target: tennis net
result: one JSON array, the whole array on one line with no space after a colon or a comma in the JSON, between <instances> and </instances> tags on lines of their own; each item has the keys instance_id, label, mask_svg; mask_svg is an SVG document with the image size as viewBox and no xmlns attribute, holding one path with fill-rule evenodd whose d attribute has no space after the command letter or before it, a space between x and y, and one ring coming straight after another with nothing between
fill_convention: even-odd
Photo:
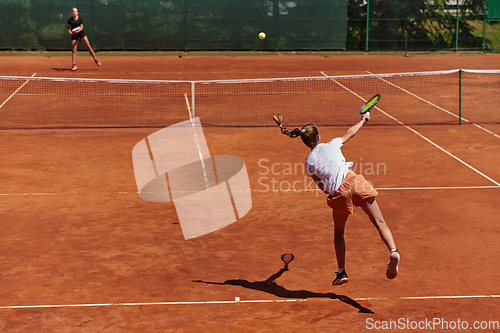
<instances>
[{"instance_id":1,"label":"tennis net","mask_svg":"<svg viewBox=\"0 0 500 333\"><path fill-rule=\"evenodd\" d=\"M329 76L301 78L203 81L160 81L76 79L25 77L0 77L0 129L108 128L164 127L198 116L203 125L243 127L256 127L275 126L272 117L273 112L283 115L285 126L301 126L307 123L325 126L342 126L351 125L359 120L358 111L362 104L376 93L380 93L382 98L373 111L369 125L397 125L401 122L408 125L433 124L458 124L462 122L487 123L500 123L500 94L496 93L500 77L500 71L452 70L448 71L348 76Z\"/></svg>"}]
</instances>

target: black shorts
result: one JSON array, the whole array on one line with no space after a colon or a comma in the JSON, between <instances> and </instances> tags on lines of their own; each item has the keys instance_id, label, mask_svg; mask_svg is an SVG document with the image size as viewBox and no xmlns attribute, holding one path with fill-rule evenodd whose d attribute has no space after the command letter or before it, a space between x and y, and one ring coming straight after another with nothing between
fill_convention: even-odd
<instances>
[{"instance_id":1,"label":"black shorts","mask_svg":"<svg viewBox=\"0 0 500 333\"><path fill-rule=\"evenodd\" d=\"M81 31L76 34L71 35L71 39L74 40L76 40L84 38L86 36L83 30Z\"/></svg>"}]
</instances>

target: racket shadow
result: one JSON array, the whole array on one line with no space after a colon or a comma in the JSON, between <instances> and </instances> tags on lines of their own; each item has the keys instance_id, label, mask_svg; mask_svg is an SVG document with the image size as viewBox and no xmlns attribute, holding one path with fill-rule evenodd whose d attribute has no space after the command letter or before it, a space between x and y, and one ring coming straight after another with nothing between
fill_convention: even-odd
<instances>
[{"instance_id":1,"label":"racket shadow","mask_svg":"<svg viewBox=\"0 0 500 333\"><path fill-rule=\"evenodd\" d=\"M265 280L252 282L247 280L241 279L227 280L223 282L214 282L198 280L194 280L191 282L210 284L240 286L244 288L265 292L281 298L301 299L316 298L325 298L336 299L353 307L359 310L358 313L375 313L370 309L365 307L347 296L330 292L328 293L321 293L305 290L290 290L277 284L275 280L282 276L289 269L285 263L285 267L273 274Z\"/></svg>"}]
</instances>

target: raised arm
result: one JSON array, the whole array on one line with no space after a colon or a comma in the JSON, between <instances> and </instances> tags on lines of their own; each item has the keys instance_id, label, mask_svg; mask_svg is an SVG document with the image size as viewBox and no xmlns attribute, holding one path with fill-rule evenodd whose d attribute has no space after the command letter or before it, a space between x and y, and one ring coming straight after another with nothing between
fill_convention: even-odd
<instances>
[{"instance_id":1,"label":"raised arm","mask_svg":"<svg viewBox=\"0 0 500 333\"><path fill-rule=\"evenodd\" d=\"M342 143L345 143L356 134L363 125L364 123L370 119L370 112L363 114L360 121L356 124L348 129L345 134L341 137L342 141Z\"/></svg>"}]
</instances>

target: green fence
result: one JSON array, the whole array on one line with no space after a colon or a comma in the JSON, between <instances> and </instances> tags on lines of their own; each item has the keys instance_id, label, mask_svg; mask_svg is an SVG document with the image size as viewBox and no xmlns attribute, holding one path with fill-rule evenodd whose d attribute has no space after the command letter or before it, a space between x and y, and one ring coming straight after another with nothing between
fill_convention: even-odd
<instances>
[{"instance_id":1,"label":"green fence","mask_svg":"<svg viewBox=\"0 0 500 333\"><path fill-rule=\"evenodd\" d=\"M59 50L70 49L70 38L66 30L66 23L71 14L72 7L77 7L84 22L84 30L96 50L275 50L345 49L347 22L347 0L162 0L49 0L0 0L0 49L36 49ZM262 40L257 36L262 31L268 36Z\"/></svg>"},{"instance_id":2,"label":"green fence","mask_svg":"<svg viewBox=\"0 0 500 333\"><path fill-rule=\"evenodd\" d=\"M489 20L493 20L497 21L500 20L500 1L496 0L489 0L487 6L488 6L487 11L487 17Z\"/></svg>"},{"instance_id":3,"label":"green fence","mask_svg":"<svg viewBox=\"0 0 500 333\"><path fill-rule=\"evenodd\" d=\"M405 1L401 0L349 0L348 15L348 32L346 49L353 51L427 51L450 50L465 50L496 51L500 50L500 0L436 0L432 1L420 0Z\"/></svg>"},{"instance_id":4,"label":"green fence","mask_svg":"<svg viewBox=\"0 0 500 333\"><path fill-rule=\"evenodd\" d=\"M400 51L475 50L486 52L500 50L500 0L282 0L65 0L0 0L0 49L25 49L70 50L70 39L65 28L73 6L77 7L92 45L97 50L284 50ZM262 30L268 36L261 41L257 36Z\"/></svg>"}]
</instances>

